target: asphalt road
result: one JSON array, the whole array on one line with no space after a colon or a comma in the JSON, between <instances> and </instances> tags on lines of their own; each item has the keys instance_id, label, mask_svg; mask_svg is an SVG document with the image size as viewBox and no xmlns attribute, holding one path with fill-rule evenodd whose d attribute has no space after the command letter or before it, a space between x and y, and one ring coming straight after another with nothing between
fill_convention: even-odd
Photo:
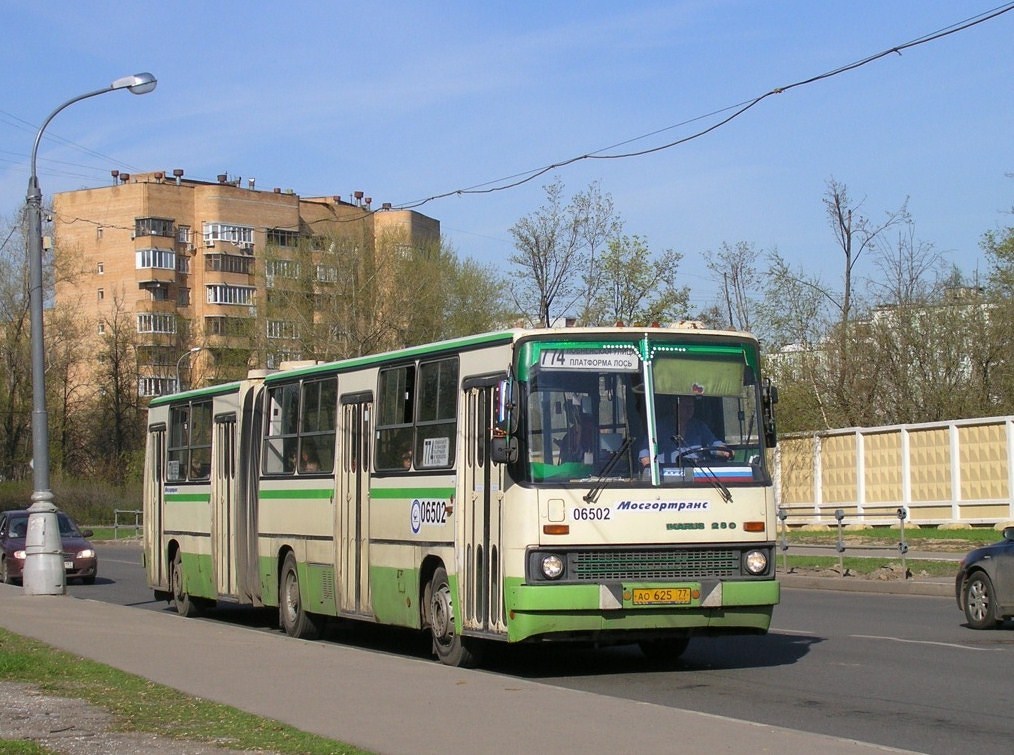
<instances>
[{"instance_id":1,"label":"asphalt road","mask_svg":"<svg viewBox=\"0 0 1014 755\"><path fill-rule=\"evenodd\" d=\"M1008 751L1014 738L1014 718L1009 707L1014 695L1014 622L996 631L978 632L967 628L952 598L785 589L769 636L695 639L675 669L654 670L633 647L592 649L557 645L497 649L484 663L489 671L569 688L854 739L927 753ZM68 585L68 594L154 610L171 610L165 602L156 602L145 586L138 546L99 544L100 572L96 585ZM326 640L350 643L379 652L428 657L428 644L414 633L341 624L331 630ZM236 622L265 631L277 631L277 612L221 609L210 620Z\"/></svg>"}]
</instances>

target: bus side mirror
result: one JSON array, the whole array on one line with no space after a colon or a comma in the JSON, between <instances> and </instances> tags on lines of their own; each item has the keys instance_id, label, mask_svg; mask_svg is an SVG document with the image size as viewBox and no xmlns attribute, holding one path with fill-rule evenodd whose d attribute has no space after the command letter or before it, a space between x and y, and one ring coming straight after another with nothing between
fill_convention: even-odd
<instances>
[{"instance_id":1,"label":"bus side mirror","mask_svg":"<svg viewBox=\"0 0 1014 755\"><path fill-rule=\"evenodd\" d=\"M497 464L512 463L517 461L518 455L518 443L515 437L498 436L492 438L490 450L490 458L493 463Z\"/></svg>"},{"instance_id":2,"label":"bus side mirror","mask_svg":"<svg viewBox=\"0 0 1014 755\"><path fill-rule=\"evenodd\" d=\"M513 397L514 382L510 377L500 381L497 387L497 418L496 425L497 429L509 436L516 434L518 426L517 407Z\"/></svg>"}]
</instances>

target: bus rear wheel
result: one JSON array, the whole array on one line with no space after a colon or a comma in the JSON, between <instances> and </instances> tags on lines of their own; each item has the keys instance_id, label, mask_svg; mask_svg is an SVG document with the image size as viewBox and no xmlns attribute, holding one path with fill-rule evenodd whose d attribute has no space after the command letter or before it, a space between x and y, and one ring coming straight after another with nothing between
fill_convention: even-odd
<instances>
[{"instance_id":1,"label":"bus rear wheel","mask_svg":"<svg viewBox=\"0 0 1014 755\"><path fill-rule=\"evenodd\" d=\"M178 614L184 617L195 617L201 614L201 605L199 601L191 596L184 588L184 580L181 551L177 550L172 561L171 572L171 583L172 595Z\"/></svg>"},{"instance_id":2,"label":"bus rear wheel","mask_svg":"<svg viewBox=\"0 0 1014 755\"><path fill-rule=\"evenodd\" d=\"M458 667L474 667L479 659L475 641L464 638L456 633L453 601L446 570L442 566L437 568L427 588L425 597L429 624L433 642L433 652L443 664Z\"/></svg>"},{"instance_id":3,"label":"bus rear wheel","mask_svg":"<svg viewBox=\"0 0 1014 755\"><path fill-rule=\"evenodd\" d=\"M287 635L300 639L312 640L320 638L322 618L306 611L301 597L295 555L289 552L283 563L279 588L279 602L280 624Z\"/></svg>"}]
</instances>

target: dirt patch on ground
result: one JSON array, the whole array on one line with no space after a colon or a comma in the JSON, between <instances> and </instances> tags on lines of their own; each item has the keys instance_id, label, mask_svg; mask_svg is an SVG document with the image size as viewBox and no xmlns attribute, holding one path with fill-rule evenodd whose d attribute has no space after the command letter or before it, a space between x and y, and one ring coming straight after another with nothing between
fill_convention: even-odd
<instances>
[{"instance_id":1,"label":"dirt patch on ground","mask_svg":"<svg viewBox=\"0 0 1014 755\"><path fill-rule=\"evenodd\" d=\"M30 740L54 752L70 755L101 753L116 755L161 755L169 751L177 755L224 755L241 752L207 743L193 742L146 733L118 731L118 721L110 712L81 700L48 696L30 685L10 682L0 682L0 752L3 740Z\"/></svg>"},{"instance_id":2,"label":"dirt patch on ground","mask_svg":"<svg viewBox=\"0 0 1014 755\"><path fill-rule=\"evenodd\" d=\"M881 565L875 569L868 572L862 572L854 571L846 567L843 574L838 566L818 567L805 567L791 566L787 569L778 568L778 576L790 575L795 576L830 578L845 578L880 581L938 581L941 577L931 575L923 571L914 571L909 568L903 568L900 562Z\"/></svg>"}]
</instances>

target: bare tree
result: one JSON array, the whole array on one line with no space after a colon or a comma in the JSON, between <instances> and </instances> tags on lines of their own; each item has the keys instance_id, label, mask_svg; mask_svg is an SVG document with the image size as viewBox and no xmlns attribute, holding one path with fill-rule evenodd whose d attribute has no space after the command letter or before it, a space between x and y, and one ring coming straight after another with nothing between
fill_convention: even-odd
<instances>
[{"instance_id":1,"label":"bare tree","mask_svg":"<svg viewBox=\"0 0 1014 755\"><path fill-rule=\"evenodd\" d=\"M0 474L5 478L20 478L28 474L28 463L31 453L31 399L29 280L27 229L22 218L14 218L0 224L0 428Z\"/></svg>"},{"instance_id":2,"label":"bare tree","mask_svg":"<svg viewBox=\"0 0 1014 755\"><path fill-rule=\"evenodd\" d=\"M507 260L521 272L512 278L510 293L519 311L530 323L550 326L561 313L585 314L588 309L585 305L580 313L573 310L583 299L586 304L592 301L597 282L594 253L620 223L613 213L612 200L600 194L596 184L565 205L563 183L558 179L545 188L547 202L542 207L520 220L510 229L517 250Z\"/></svg>"},{"instance_id":3,"label":"bare tree","mask_svg":"<svg viewBox=\"0 0 1014 755\"><path fill-rule=\"evenodd\" d=\"M144 405L139 394L139 374L137 356L138 339L134 315L127 310L119 296L114 296L111 311L104 321L103 341L96 355L97 368L94 374L95 394L91 421L95 452L94 462L100 475L110 481L120 484L125 480L128 469L136 465L132 457L142 452L144 437Z\"/></svg>"},{"instance_id":4,"label":"bare tree","mask_svg":"<svg viewBox=\"0 0 1014 755\"><path fill-rule=\"evenodd\" d=\"M731 246L724 242L717 253L710 252L705 253L705 263L714 281L720 285L723 296L724 308L721 320L726 325L734 329L749 331L753 329L754 295L760 289L761 277L757 266L758 254L753 244L742 241Z\"/></svg>"},{"instance_id":5,"label":"bare tree","mask_svg":"<svg viewBox=\"0 0 1014 755\"><path fill-rule=\"evenodd\" d=\"M847 323L852 316L853 302L853 278L856 266L865 251L876 249L883 241L882 236L891 226L908 221L907 201L896 211L886 213L884 221L876 223L858 212L863 202L853 202L845 185L832 178L828 181L827 190L823 199L829 223L843 257L842 288L838 306L840 313L839 323Z\"/></svg>"}]
</instances>

